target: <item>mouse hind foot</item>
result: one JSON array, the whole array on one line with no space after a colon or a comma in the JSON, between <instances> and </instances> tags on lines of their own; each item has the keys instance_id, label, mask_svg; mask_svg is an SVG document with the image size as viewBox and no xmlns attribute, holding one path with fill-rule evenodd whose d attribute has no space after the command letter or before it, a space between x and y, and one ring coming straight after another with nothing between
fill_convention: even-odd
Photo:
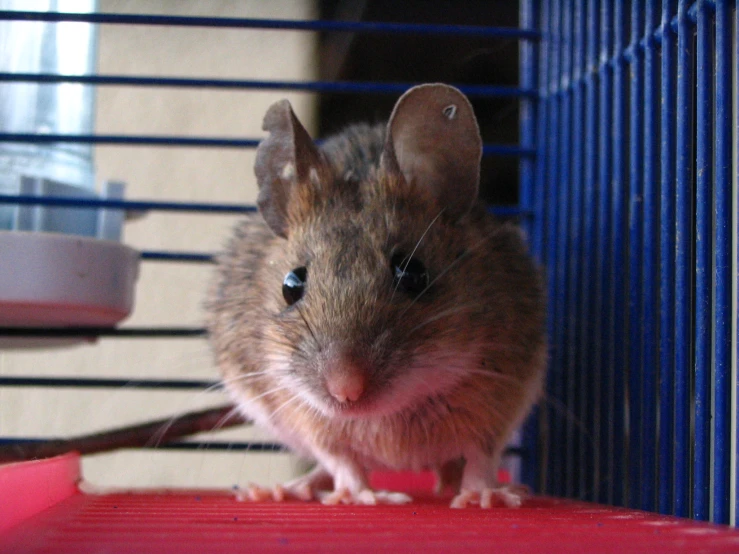
<instances>
[{"instance_id":1,"label":"mouse hind foot","mask_svg":"<svg viewBox=\"0 0 739 554\"><path fill-rule=\"evenodd\" d=\"M380 490L364 489L356 493L351 492L348 488L341 488L331 492L321 493L320 498L321 502L325 505L336 505L340 504L361 505L398 505L408 503L412 501L411 497L403 493Z\"/></svg>"},{"instance_id":2,"label":"mouse hind foot","mask_svg":"<svg viewBox=\"0 0 739 554\"><path fill-rule=\"evenodd\" d=\"M450 505L451 508L464 508L474 505L479 505L481 508L488 509L495 506L502 506L510 508L517 508L521 506L524 499L529 496L528 488L522 485L502 485L500 486L483 488L475 490L463 488L453 499Z\"/></svg>"},{"instance_id":3,"label":"mouse hind foot","mask_svg":"<svg viewBox=\"0 0 739 554\"><path fill-rule=\"evenodd\" d=\"M524 499L529 495L528 488L522 485L502 484L498 482L498 469L500 465L501 452L499 450L490 455L478 450L473 450L465 456L465 460L459 493L452 499L451 508L465 508L472 505L478 505L482 508L488 509L494 506L504 506L510 508L520 507Z\"/></svg>"},{"instance_id":4,"label":"mouse hind foot","mask_svg":"<svg viewBox=\"0 0 739 554\"><path fill-rule=\"evenodd\" d=\"M251 483L247 487L244 494L239 495L240 500L247 500L256 502L271 501L281 502L290 500L307 501L312 501L329 492L333 489L333 478L327 471L320 466L316 467L304 475L283 484L278 484L273 487L267 487Z\"/></svg>"}]
</instances>

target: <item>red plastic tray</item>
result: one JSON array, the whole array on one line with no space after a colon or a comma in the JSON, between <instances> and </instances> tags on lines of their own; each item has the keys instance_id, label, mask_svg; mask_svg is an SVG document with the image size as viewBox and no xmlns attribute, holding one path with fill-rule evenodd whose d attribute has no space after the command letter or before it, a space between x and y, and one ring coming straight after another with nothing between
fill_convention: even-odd
<instances>
[{"instance_id":1,"label":"red plastic tray","mask_svg":"<svg viewBox=\"0 0 739 554\"><path fill-rule=\"evenodd\" d=\"M489 552L604 553L683 552L698 553L739 552L739 533L734 529L636 511L541 497L531 498L520 509L507 508L451 510L448 501L414 489L427 488L429 480L423 476L413 481L402 479L419 500L404 506L324 506L317 503L260 503L238 502L230 493L213 491L143 492L113 493L98 495L80 493L75 484L79 476L79 459L74 454L49 460L0 466L0 553L139 553L334 552ZM397 476L380 475L375 483L390 486Z\"/></svg>"}]
</instances>

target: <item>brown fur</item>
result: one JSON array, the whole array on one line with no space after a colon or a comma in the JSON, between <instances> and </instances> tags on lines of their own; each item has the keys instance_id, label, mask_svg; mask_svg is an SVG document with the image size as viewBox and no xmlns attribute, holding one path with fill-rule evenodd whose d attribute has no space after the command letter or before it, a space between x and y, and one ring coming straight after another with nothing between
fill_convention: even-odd
<instances>
[{"instance_id":1,"label":"brown fur","mask_svg":"<svg viewBox=\"0 0 739 554\"><path fill-rule=\"evenodd\" d=\"M544 308L542 281L515 226L500 223L478 203L461 216L445 213L437 198L419 183L410 182L381 163L385 134L382 128L355 127L326 142L320 150L319 183L302 183L288 206L288 238L277 237L257 214L246 218L237 228L218 264L217 276L207 302L209 334L220 367L226 380L264 371L276 355L290 361L287 371L323 402L332 403L322 379L336 352L357 363L367 375L367 389L357 405L366 406L366 413L347 417L325 415L306 401L302 390L276 389L282 377L270 373L227 384L238 400L255 399L276 430L288 430L290 446L309 455L316 449L357 460L365 467L437 468L464 455L471 445L494 458L503 447L541 388L545 365ZM419 399L397 411L374 416L372 407L380 405L415 360L453 360L475 351L474 364L452 370L460 373L454 385L440 393L424 396L424 368L417 368ZM390 260L394 252L412 253L427 267L433 285L417 299L394 291ZM306 293L301 301L288 308L281 294L284 274L299 266L308 266Z\"/></svg>"}]
</instances>

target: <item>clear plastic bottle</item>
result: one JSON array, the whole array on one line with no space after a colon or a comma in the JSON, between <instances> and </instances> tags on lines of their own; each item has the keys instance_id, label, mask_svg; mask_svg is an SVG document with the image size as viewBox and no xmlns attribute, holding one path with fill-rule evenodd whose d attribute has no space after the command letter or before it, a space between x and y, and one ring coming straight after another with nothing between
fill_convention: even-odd
<instances>
[{"instance_id":1,"label":"clear plastic bottle","mask_svg":"<svg viewBox=\"0 0 739 554\"><path fill-rule=\"evenodd\" d=\"M0 21L0 72L80 75L93 73L96 63L97 41L97 25L73 22L53 23L24 21ZM29 82L9 83L0 84L0 133L93 134L95 90L93 86L67 83L57 84L42 84ZM88 194L95 188L92 145L56 143L45 144L0 142L0 194L19 194L22 177L48 179L85 190ZM0 10L29 11L95 12L97 0L0 0ZM13 228L16 206L0 204L0 230Z\"/></svg>"}]
</instances>

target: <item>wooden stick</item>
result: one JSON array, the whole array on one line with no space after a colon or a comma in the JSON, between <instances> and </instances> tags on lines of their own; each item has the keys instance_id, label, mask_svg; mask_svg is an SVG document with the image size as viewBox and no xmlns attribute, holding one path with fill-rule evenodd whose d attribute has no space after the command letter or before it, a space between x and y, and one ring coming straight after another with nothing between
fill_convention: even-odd
<instances>
[{"instance_id":1,"label":"wooden stick","mask_svg":"<svg viewBox=\"0 0 739 554\"><path fill-rule=\"evenodd\" d=\"M84 454L100 453L123 448L148 447L166 443L174 439L198 433L249 423L235 410L233 405L226 405L197 412L190 412L178 417L174 417L68 439L18 443L0 446L0 463L46 458L74 451Z\"/></svg>"}]
</instances>

